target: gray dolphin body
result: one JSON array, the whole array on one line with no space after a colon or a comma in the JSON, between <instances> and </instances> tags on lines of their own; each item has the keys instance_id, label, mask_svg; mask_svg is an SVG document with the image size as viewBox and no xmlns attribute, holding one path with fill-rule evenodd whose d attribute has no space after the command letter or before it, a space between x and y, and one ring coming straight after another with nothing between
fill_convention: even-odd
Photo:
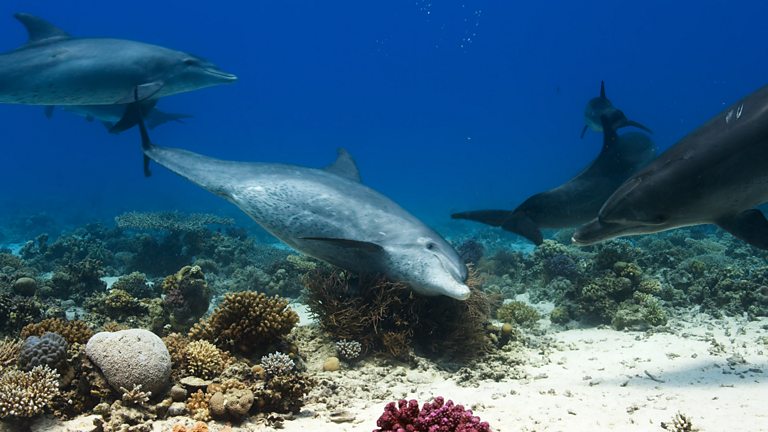
<instances>
[{"instance_id":1,"label":"gray dolphin body","mask_svg":"<svg viewBox=\"0 0 768 432\"><path fill-rule=\"evenodd\" d=\"M382 273L393 279L408 283L414 291L427 295L443 295L462 300L469 297L470 291L466 284L467 268L455 250L438 234L385 196L360 183L357 168L349 155L341 149L337 161L325 170L278 164L222 161L180 149L153 146L150 142L141 123L145 156L233 203L269 232L298 251L348 270L360 273Z\"/></svg>"},{"instance_id":2,"label":"gray dolphin body","mask_svg":"<svg viewBox=\"0 0 768 432\"><path fill-rule=\"evenodd\" d=\"M768 249L768 222L762 213L753 207L768 201L768 85L728 108L688 135L666 151L644 169L632 176L612 194L602 207L596 219L580 228L574 233L573 240L578 244L589 244L615 237L658 232L678 227L702 224L716 224L737 237L759 248Z\"/></svg>"},{"instance_id":3,"label":"gray dolphin body","mask_svg":"<svg viewBox=\"0 0 768 432\"><path fill-rule=\"evenodd\" d=\"M189 54L154 45L122 39L74 38L48 22L31 15L18 13L14 16L27 28L29 39L26 44L15 50L0 55L0 103L40 105L96 105L125 104L147 100L152 100L171 95L235 81L236 77L219 69L209 62Z\"/></svg>"},{"instance_id":4,"label":"gray dolphin body","mask_svg":"<svg viewBox=\"0 0 768 432\"><path fill-rule=\"evenodd\" d=\"M109 132L115 132L115 126L125 117L126 113L129 108L129 104L116 104L114 105L67 105L60 107L65 111L84 117L88 121L98 121L104 125ZM179 122L183 123L185 119L193 117L187 114L173 113L162 111L153 106L149 106L142 110L146 112L145 119L147 126L151 129L166 123L173 122ZM49 119L53 114L54 106L47 106L45 112L46 115Z\"/></svg>"},{"instance_id":5,"label":"gray dolphin body","mask_svg":"<svg viewBox=\"0 0 768 432\"><path fill-rule=\"evenodd\" d=\"M606 199L632 174L652 160L655 155L655 148L650 138L644 134L633 131L619 136L615 130L622 124L622 116L614 113L613 125L602 128L604 135L603 145L600 153L590 165L569 181L553 189L533 195L527 199L514 210L481 210L453 214L451 218L471 220L502 228L525 237L536 245L542 244L543 238L540 228L561 228L577 226L593 219Z\"/></svg>"},{"instance_id":6,"label":"gray dolphin body","mask_svg":"<svg viewBox=\"0 0 768 432\"><path fill-rule=\"evenodd\" d=\"M588 102L584 112L585 124L580 135L582 139L589 128L598 132L603 132L601 118L605 116L612 120L616 128L632 126L651 133L650 129L639 123L628 119L623 112L613 105L606 95L604 81L601 82L600 96L592 99Z\"/></svg>"}]
</instances>

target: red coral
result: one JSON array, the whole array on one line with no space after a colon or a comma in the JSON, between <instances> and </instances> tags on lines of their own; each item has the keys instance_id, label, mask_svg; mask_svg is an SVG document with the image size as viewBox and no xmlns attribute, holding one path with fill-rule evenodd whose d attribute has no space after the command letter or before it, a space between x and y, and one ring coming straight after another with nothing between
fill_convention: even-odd
<instances>
[{"instance_id":1,"label":"red coral","mask_svg":"<svg viewBox=\"0 0 768 432\"><path fill-rule=\"evenodd\" d=\"M409 401L399 400L396 407L395 402L390 402L377 422L379 428L372 432L491 432L488 422L481 422L478 416L472 416L472 411L466 409L461 405L456 405L450 400L445 402L443 397L437 396L433 402L424 404L421 410L418 409L418 402L414 400Z\"/></svg>"}]
</instances>

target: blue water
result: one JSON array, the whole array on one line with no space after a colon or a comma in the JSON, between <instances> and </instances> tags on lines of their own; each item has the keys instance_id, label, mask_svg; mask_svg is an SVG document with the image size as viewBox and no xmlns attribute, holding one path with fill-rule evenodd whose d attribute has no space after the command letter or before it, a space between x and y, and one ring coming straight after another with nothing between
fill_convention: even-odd
<instances>
[{"instance_id":1,"label":"blue water","mask_svg":"<svg viewBox=\"0 0 768 432\"><path fill-rule=\"evenodd\" d=\"M0 3L0 48L8 51L22 44L27 35L11 14L20 10L44 17L74 35L115 37L149 42L197 54L240 76L238 83L166 98L159 105L161 109L195 115L187 124L169 124L153 131L155 142L227 159L283 162L319 167L332 161L337 146L347 147L357 160L365 181L431 224L448 230L471 225L448 220L451 211L491 207L511 209L530 194L558 185L576 173L599 152L601 136L593 131L580 141L584 104L598 93L600 80L605 79L609 98L631 118L652 127L657 145L663 150L724 107L768 82L766 54L768 3L760 1L631 1L542 1L538 2L482 1L345 1L167 2L136 0L129 3L79 0L35 2L12 0ZM126 210L202 210L231 215L240 214L233 206L155 165L153 178L143 179L137 130L111 136L99 125L60 111L48 121L41 107L0 105L3 168L0 172L0 217L39 210L74 220L108 219Z\"/></svg>"}]
</instances>

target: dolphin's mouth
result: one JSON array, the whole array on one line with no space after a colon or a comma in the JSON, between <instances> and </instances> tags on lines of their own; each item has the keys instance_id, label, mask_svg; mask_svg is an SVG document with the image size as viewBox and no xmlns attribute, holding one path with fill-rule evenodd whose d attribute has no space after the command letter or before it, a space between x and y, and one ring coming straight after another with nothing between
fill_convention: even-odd
<instances>
[{"instance_id":1,"label":"dolphin's mouth","mask_svg":"<svg viewBox=\"0 0 768 432\"><path fill-rule=\"evenodd\" d=\"M612 238L658 232L667 228L662 228L663 224L632 224L614 223L602 221L596 218L590 222L578 228L574 233L571 240L575 244L581 246L591 245Z\"/></svg>"},{"instance_id":2,"label":"dolphin's mouth","mask_svg":"<svg viewBox=\"0 0 768 432\"><path fill-rule=\"evenodd\" d=\"M219 79L225 82L233 82L238 79L236 75L225 72L218 69L214 69L208 68L210 69L206 69L206 73Z\"/></svg>"}]
</instances>

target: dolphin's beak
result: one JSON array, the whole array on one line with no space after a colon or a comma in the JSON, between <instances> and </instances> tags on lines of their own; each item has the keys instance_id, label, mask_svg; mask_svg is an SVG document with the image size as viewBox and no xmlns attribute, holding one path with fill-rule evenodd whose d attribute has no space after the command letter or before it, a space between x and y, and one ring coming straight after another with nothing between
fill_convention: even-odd
<instances>
[{"instance_id":1,"label":"dolphin's beak","mask_svg":"<svg viewBox=\"0 0 768 432\"><path fill-rule=\"evenodd\" d=\"M445 288L444 296L445 295L452 298L463 301L469 298L471 293L470 288L466 285L462 283L456 282Z\"/></svg>"},{"instance_id":2,"label":"dolphin's beak","mask_svg":"<svg viewBox=\"0 0 768 432\"><path fill-rule=\"evenodd\" d=\"M206 73L210 75L223 83L230 83L234 82L238 79L236 75L225 72L218 69L208 68L210 69L206 69Z\"/></svg>"},{"instance_id":3,"label":"dolphin's beak","mask_svg":"<svg viewBox=\"0 0 768 432\"><path fill-rule=\"evenodd\" d=\"M630 226L624 224L605 222L595 218L590 222L578 228L574 233L572 237L572 242L580 246L585 246L593 244L613 238L627 235L636 234L636 227Z\"/></svg>"}]
</instances>

